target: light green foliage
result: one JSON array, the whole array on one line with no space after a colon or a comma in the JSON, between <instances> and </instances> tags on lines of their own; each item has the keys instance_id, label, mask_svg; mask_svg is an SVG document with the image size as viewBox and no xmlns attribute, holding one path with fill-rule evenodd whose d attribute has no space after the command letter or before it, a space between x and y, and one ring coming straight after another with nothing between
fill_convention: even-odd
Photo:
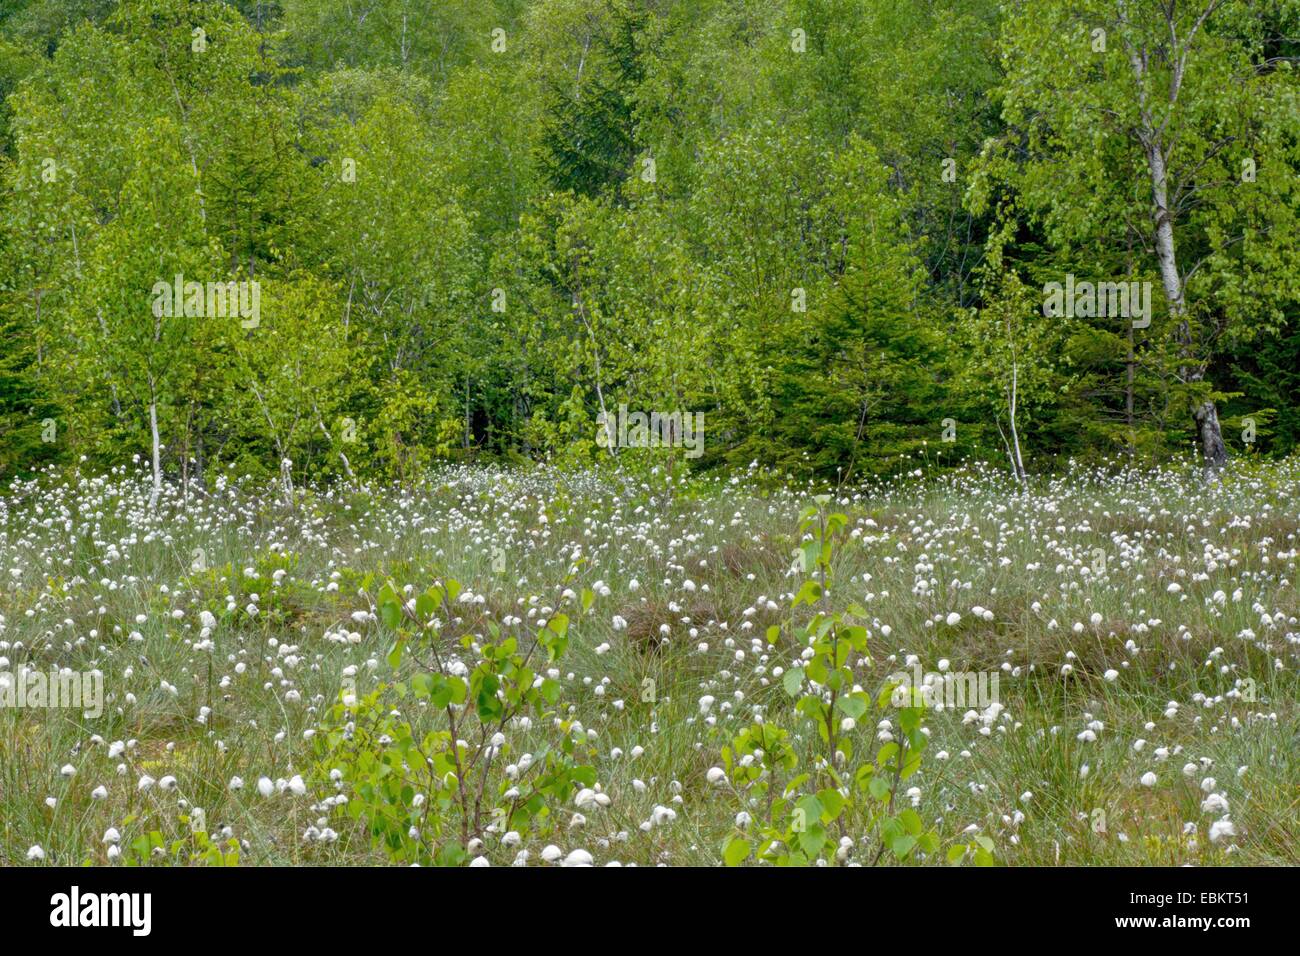
<instances>
[{"instance_id":1,"label":"light green foliage","mask_svg":"<svg viewBox=\"0 0 1300 956\"><path fill-rule=\"evenodd\" d=\"M441 617L452 614L461 586L449 578L410 598L410 590L385 581L376 596L379 617L395 638L386 660L396 670L408 655L421 666L408 680L384 684L362 697L345 687L316 739L320 782L347 798L340 810L347 818L364 823L374 842L393 862L456 865L467 861L472 841L497 843L506 832L544 835L559 827L552 811L572 799L577 789L596 784L596 770L583 762L588 757L586 739L562 705L560 683L538 671L563 659L570 639L571 617L559 612L521 638L503 635L497 623L489 624L491 639L460 638L460 649L478 661L467 673L451 668ZM522 723L554 724L550 745L541 752L516 755L502 732ZM594 595L587 589L575 609L575 622L590 608ZM403 717L401 713L422 710L434 716L433 720Z\"/></svg>"},{"instance_id":2,"label":"light green foliage","mask_svg":"<svg viewBox=\"0 0 1300 956\"><path fill-rule=\"evenodd\" d=\"M1232 453L1284 454L1296 444L1297 188L1297 3L1233 0L1165 6L1104 0L877 2L873 0L502 0L421 5L407 0L208 3L197 0L19 0L0 14L0 337L0 471L159 459L159 483L209 487L224 473L305 477L412 480L438 459L606 461L631 474L750 465L841 482L980 458L1045 472L1068 458L1156 460L1185 448L1198 429L1184 409L1218 402ZM1137 330L1110 316L1042 322L1038 289L1067 275L1154 283L1155 315ZM258 329L194 316L153 323L149 290L179 274L198 282L261 282L266 318ZM626 404L630 412L704 413L703 454L597 446L596 419ZM1158 141L1186 314L1166 303L1155 251L1151 148ZM1236 439L1248 417L1258 424L1250 443Z\"/></svg>"},{"instance_id":3,"label":"light green foliage","mask_svg":"<svg viewBox=\"0 0 1300 956\"><path fill-rule=\"evenodd\" d=\"M842 546L849 520L845 513L827 512L828 496L820 496L801 516L798 566L809 572L792 599L792 612L803 606L813 613L808 622L793 626L786 639L797 649L800 663L787 669L780 680L785 693L794 699L794 716L815 729L816 737L801 760L785 729L759 722L745 729L722 752L723 765L743 806L764 805L765 821L728 839L721 852L727 865L736 865L750 858L783 866L846 859L853 845L838 839L865 829L877 840L865 860L875 865L888 850L896 861L936 858L940 844L937 832L927 828L914 808L900 806L900 786L919 770L929 737L923 725L925 702L918 688L898 707L895 684L887 682L875 697L860 684L854 666L870 666L867 628L853 621L867 618L864 607L851 602L841 610L827 611L837 548ZM892 728L873 758L858 753L862 721L874 710L894 717L880 725ZM978 863L991 863L991 841L970 851ZM774 624L766 634L773 647L784 647L783 628ZM967 848L962 844L949 850L949 862L964 860Z\"/></svg>"},{"instance_id":4,"label":"light green foliage","mask_svg":"<svg viewBox=\"0 0 1300 956\"><path fill-rule=\"evenodd\" d=\"M342 0L282 0L283 24L287 34L286 51L290 60L326 70L341 67L397 67L416 73L445 77L452 69L488 47L490 28L510 26L509 3L496 4L462 0L440 3L433 7L411 0L386 0L360 5Z\"/></svg>"},{"instance_id":5,"label":"light green foliage","mask_svg":"<svg viewBox=\"0 0 1300 956\"><path fill-rule=\"evenodd\" d=\"M1008 73L996 90L1008 130L989 144L971 193L973 208L982 212L1004 183L1015 191L1016 203L1003 205L998 214L1039 228L1052 246L1071 257L1057 257L1051 279L1072 271L1083 277L1153 281L1158 305L1153 325L1137 335L1138 360L1145 376L1154 372L1161 403L1171 394L1190 405L1233 397L1212 374L1214 352L1225 344L1276 334L1297 300L1296 153L1295 73L1292 57L1268 57L1272 31L1292 32L1300 13L1292 3L1201 2L1167 6L1100 0L1037 0L1017 6L1003 23L1001 41ZM1169 227L1168 257L1187 305L1185 318L1162 277L1158 223ZM1122 322L1097 322L1102 335L1123 331Z\"/></svg>"}]
</instances>

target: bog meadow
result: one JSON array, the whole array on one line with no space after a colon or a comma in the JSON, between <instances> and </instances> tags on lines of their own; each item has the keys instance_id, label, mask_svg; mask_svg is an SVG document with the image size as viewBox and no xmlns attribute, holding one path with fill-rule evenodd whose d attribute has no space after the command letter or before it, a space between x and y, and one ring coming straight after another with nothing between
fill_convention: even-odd
<instances>
[{"instance_id":1,"label":"bog meadow","mask_svg":"<svg viewBox=\"0 0 1300 956\"><path fill-rule=\"evenodd\" d=\"M0 11L0 864L19 866L1219 866L1300 864L1300 80L1300 1L1254 0L13 0Z\"/></svg>"}]
</instances>

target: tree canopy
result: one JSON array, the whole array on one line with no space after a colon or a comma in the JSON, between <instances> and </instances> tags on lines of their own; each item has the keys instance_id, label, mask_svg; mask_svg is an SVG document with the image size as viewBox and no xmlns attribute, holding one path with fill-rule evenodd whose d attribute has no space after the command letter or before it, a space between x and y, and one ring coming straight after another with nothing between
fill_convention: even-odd
<instances>
[{"instance_id":1,"label":"tree canopy","mask_svg":"<svg viewBox=\"0 0 1300 956\"><path fill-rule=\"evenodd\" d=\"M229 470L280 476L288 494L301 476L410 478L435 458L647 461L637 448L608 447L599 425L620 411L699 414L705 441L691 468L759 464L833 480L990 457L1020 474L1071 458L1154 460L1194 451L1213 466L1234 454L1287 455L1300 441L1300 83L1300 0L464 0L443 4L317 0L17 0L0 17L0 473L22 474L51 463L150 461L158 481L202 482ZM1053 283L1078 293L1060 315L1044 306Z\"/></svg>"}]
</instances>

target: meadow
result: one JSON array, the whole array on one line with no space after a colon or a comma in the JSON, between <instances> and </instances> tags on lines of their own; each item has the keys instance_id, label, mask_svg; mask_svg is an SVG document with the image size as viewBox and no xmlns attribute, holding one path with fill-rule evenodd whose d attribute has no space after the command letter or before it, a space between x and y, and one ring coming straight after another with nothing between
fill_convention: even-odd
<instances>
[{"instance_id":1,"label":"meadow","mask_svg":"<svg viewBox=\"0 0 1300 956\"><path fill-rule=\"evenodd\" d=\"M106 475L12 481L0 496L0 689L12 694L0 711L0 864L193 865L654 865L773 864L866 865L1294 864L1300 862L1297 545L1298 460L1234 464L1209 486L1195 468L1075 470L1019 488L1005 475L978 466L827 491L751 469L732 477L446 466L414 485L352 483L298 488L288 501L280 484L221 479L204 495L168 486L152 511L148 475L125 467ZM54 671L102 679L102 709L14 705L18 685ZM898 674L983 675L994 699L953 701L898 692Z\"/></svg>"}]
</instances>

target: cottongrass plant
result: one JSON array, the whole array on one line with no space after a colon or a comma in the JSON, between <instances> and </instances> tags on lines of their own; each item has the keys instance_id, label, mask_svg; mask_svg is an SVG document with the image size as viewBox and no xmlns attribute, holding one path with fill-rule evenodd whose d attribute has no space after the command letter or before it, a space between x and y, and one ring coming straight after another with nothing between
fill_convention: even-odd
<instances>
[{"instance_id":1,"label":"cottongrass plant","mask_svg":"<svg viewBox=\"0 0 1300 956\"><path fill-rule=\"evenodd\" d=\"M746 804L722 763L769 741L789 748L822 792L836 785L814 707L791 694L821 695L798 639L816 613L851 631L844 684L873 707L836 706L832 737L868 759L901 732L898 712L874 704L898 673L998 676L997 699L952 706L937 694L905 727L925 737L924 762L891 792L890 810L935 836L902 856L884 852L866 817L836 820L814 862L829 865L967 864L978 847L999 864L1300 863L1297 544L1300 462L1238 466L1210 488L1191 470L1075 469L1023 489L982 466L832 490L816 507L846 516L818 601L794 606L815 532L800 520L821 489L751 470L722 478L446 466L411 488L359 483L298 489L288 502L278 484L222 478L203 494L168 488L152 510L148 477L133 470L11 482L0 496L0 848L0 864L382 864L400 862L541 866L715 864L759 844L767 806ZM441 747L455 777L455 754L475 760L473 801L456 794L472 777L421 782L417 756L372 739L412 780L396 817L377 829L356 750L338 751L367 705ZM36 673L101 677L102 709L15 704L14 691ZM530 773L566 746L568 755L542 800L531 801ZM485 661L527 681L507 703L504 677L482 678ZM566 617L562 655L551 650L558 614ZM475 692L455 701L440 698L458 680ZM442 587L436 608L418 597Z\"/></svg>"}]
</instances>

